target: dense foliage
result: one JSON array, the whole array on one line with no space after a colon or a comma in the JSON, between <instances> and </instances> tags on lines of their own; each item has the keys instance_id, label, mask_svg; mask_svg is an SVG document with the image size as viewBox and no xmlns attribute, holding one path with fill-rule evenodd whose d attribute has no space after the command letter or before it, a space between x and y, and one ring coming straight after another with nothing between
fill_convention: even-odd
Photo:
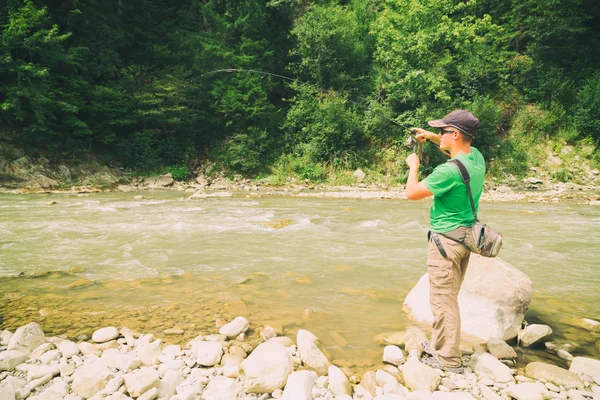
<instances>
[{"instance_id":1,"label":"dense foliage","mask_svg":"<svg viewBox=\"0 0 600 400\"><path fill-rule=\"evenodd\" d=\"M401 167L402 144L408 126L423 126L428 119L438 118L455 108L470 108L483 122L476 144L488 158L505 160L496 172L521 173L529 161L520 154L527 143L553 138L572 143L583 140L600 143L600 6L593 0L481 0L464 2L453 0L362 0L301 2L290 0L128 0L0 0L0 144L9 143L30 155L42 155L61 162L95 160L141 172L172 171L182 180L198 160L210 160L228 171L251 176L276 171L294 174L304 179L323 180L331 170L362 167L397 176ZM229 68L271 72L299 79L294 83L252 71L208 73ZM434 149L427 149L432 158L441 157Z\"/></svg>"}]
</instances>

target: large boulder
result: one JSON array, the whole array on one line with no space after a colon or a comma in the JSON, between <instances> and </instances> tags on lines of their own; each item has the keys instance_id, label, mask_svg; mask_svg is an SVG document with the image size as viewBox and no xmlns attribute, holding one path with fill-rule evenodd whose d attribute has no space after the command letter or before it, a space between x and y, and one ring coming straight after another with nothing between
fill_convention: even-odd
<instances>
[{"instance_id":1,"label":"large boulder","mask_svg":"<svg viewBox=\"0 0 600 400\"><path fill-rule=\"evenodd\" d=\"M458 298L461 316L462 332L478 340L486 341L490 338L499 338L503 340L509 340L517 336L531 299L532 289L532 282L525 274L498 258L487 258L472 254L467 272ZM429 300L429 282L428 275L424 274L405 299L404 311L409 321L429 327L433 321Z\"/></svg>"},{"instance_id":2,"label":"large boulder","mask_svg":"<svg viewBox=\"0 0 600 400\"><path fill-rule=\"evenodd\" d=\"M271 393L276 390L284 387L288 377L294 370L293 360L288 350L283 346L275 342L266 342L261 344L242 362L241 367L246 377L246 391L249 393Z\"/></svg>"},{"instance_id":3,"label":"large boulder","mask_svg":"<svg viewBox=\"0 0 600 400\"><path fill-rule=\"evenodd\" d=\"M44 334L42 330L38 324L31 322L29 324L19 328L17 330L11 338L8 345L8 350L16 350L29 355L35 349L46 342Z\"/></svg>"},{"instance_id":4,"label":"large boulder","mask_svg":"<svg viewBox=\"0 0 600 400\"><path fill-rule=\"evenodd\" d=\"M594 379L597 384L600 383L600 360L593 359L584 357L575 357L572 362L570 366L569 371L576 374L583 373L590 376Z\"/></svg>"}]
</instances>

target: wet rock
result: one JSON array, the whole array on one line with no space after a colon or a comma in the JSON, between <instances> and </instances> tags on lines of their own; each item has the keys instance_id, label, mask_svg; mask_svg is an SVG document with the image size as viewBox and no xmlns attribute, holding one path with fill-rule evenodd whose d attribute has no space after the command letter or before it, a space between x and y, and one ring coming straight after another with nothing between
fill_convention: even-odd
<instances>
[{"instance_id":1,"label":"wet rock","mask_svg":"<svg viewBox=\"0 0 600 400\"><path fill-rule=\"evenodd\" d=\"M336 366L331 365L328 369L329 385L329 389L333 394L336 398L343 395L352 395L352 387L348 379L344 373Z\"/></svg>"},{"instance_id":2,"label":"wet rock","mask_svg":"<svg viewBox=\"0 0 600 400\"><path fill-rule=\"evenodd\" d=\"M490 354L478 351L471 356L468 365L475 374L480 378L489 378L496 382L505 383L514 383L514 379L511 372L510 368L500 362L497 358Z\"/></svg>"},{"instance_id":3,"label":"wet rock","mask_svg":"<svg viewBox=\"0 0 600 400\"><path fill-rule=\"evenodd\" d=\"M246 318L242 316L237 316L234 320L227 324L223 326L219 329L219 333L228 337L229 338L236 338L239 334L247 331L249 327L249 322Z\"/></svg>"},{"instance_id":4,"label":"wet rock","mask_svg":"<svg viewBox=\"0 0 600 400\"><path fill-rule=\"evenodd\" d=\"M97 343L105 343L117 338L119 336L119 332L117 328L113 327L106 327L95 331L92 335L92 340Z\"/></svg>"},{"instance_id":5,"label":"wet rock","mask_svg":"<svg viewBox=\"0 0 600 400\"><path fill-rule=\"evenodd\" d=\"M460 307L462 331L486 342L490 338L499 338L503 340L508 340L517 336L531 299L532 287L531 281L525 274L498 258L486 258L473 254L470 260L465 279L458 297ZM429 325L434 321L429 304L429 284L428 275L424 274L417 284L410 292L405 300L403 309L410 321Z\"/></svg>"},{"instance_id":6,"label":"wet rock","mask_svg":"<svg viewBox=\"0 0 600 400\"><path fill-rule=\"evenodd\" d=\"M487 347L489 352L494 356L499 359L514 359L518 357L514 349L510 346L504 341L499 339L494 338L490 338L487 342Z\"/></svg>"},{"instance_id":7,"label":"wet rock","mask_svg":"<svg viewBox=\"0 0 600 400\"><path fill-rule=\"evenodd\" d=\"M276 336L278 337L274 337L268 340L270 342L275 342L280 344L284 346L285 347L289 347L293 345L293 341L292 339L285 336Z\"/></svg>"},{"instance_id":8,"label":"wet rock","mask_svg":"<svg viewBox=\"0 0 600 400\"><path fill-rule=\"evenodd\" d=\"M288 377L283 394L282 399L287 400L312 400L313 398L311 394L318 376L314 371L303 370L294 372Z\"/></svg>"},{"instance_id":9,"label":"wet rock","mask_svg":"<svg viewBox=\"0 0 600 400\"><path fill-rule=\"evenodd\" d=\"M541 324L532 324L524 328L519 334L519 340L522 346L526 347L530 347L535 345L544 341L552 335L552 330L549 326Z\"/></svg>"},{"instance_id":10,"label":"wet rock","mask_svg":"<svg viewBox=\"0 0 600 400\"><path fill-rule=\"evenodd\" d=\"M326 357L317 346L318 341L317 337L307 330L300 329L297 334L297 342L299 355L302 361L307 368L313 370L320 375L326 375L330 364Z\"/></svg>"},{"instance_id":11,"label":"wet rock","mask_svg":"<svg viewBox=\"0 0 600 400\"><path fill-rule=\"evenodd\" d=\"M289 375L294 371L293 363L291 355L285 347L277 343L271 342L266 342L261 344L242 362L241 367L246 377L246 381L245 385L247 393L272 393L274 390L283 388Z\"/></svg>"},{"instance_id":12,"label":"wet rock","mask_svg":"<svg viewBox=\"0 0 600 400\"><path fill-rule=\"evenodd\" d=\"M33 322L18 329L11 338L8 344L8 350L16 350L28 355L36 348L46 342L44 334L42 330L38 324Z\"/></svg>"}]
</instances>

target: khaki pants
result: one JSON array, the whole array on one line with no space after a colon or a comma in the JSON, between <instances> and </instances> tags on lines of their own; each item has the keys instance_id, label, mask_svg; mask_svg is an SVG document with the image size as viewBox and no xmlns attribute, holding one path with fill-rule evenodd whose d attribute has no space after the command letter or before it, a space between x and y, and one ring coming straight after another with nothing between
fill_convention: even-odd
<instances>
[{"instance_id":1,"label":"khaki pants","mask_svg":"<svg viewBox=\"0 0 600 400\"><path fill-rule=\"evenodd\" d=\"M428 272L430 283L430 304L434 319L432 330L432 338L431 342L432 348L442 363L449 367L457 367L461 365L460 339L461 327L461 321L457 297L466 272L471 252L462 244L438 234L439 238L449 258L444 258L440 253L434 241L430 237L428 249Z\"/></svg>"}]
</instances>

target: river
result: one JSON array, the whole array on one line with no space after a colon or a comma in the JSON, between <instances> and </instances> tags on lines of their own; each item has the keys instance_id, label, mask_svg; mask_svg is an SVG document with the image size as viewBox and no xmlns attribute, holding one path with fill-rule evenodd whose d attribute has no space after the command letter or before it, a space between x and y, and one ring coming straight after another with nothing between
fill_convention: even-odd
<instances>
[{"instance_id":1,"label":"river","mask_svg":"<svg viewBox=\"0 0 600 400\"><path fill-rule=\"evenodd\" d=\"M98 326L125 326L163 338L167 342L183 344L197 335L217 332L215 325L239 314L248 315L255 337L265 323L279 324L292 339L299 328L309 329L319 337L333 360L356 370L379 364L383 348L373 340L379 334L406 329L402 311L403 299L425 271L426 243L429 201L334 199L240 196L189 200L179 191L129 193L101 193L85 195L0 195L0 329L12 330L33 320L39 323L47 335L64 335L73 339L88 337ZM526 319L530 323L546 323L554 329L554 340L581 344L573 354L599 356L595 338L572 321L583 318L600 319L600 207L572 205L516 203L481 203L480 217L506 236L501 258L523 271L533 280L534 296ZM542 358L559 363L555 356L538 349L519 352L520 362Z\"/></svg>"}]
</instances>

